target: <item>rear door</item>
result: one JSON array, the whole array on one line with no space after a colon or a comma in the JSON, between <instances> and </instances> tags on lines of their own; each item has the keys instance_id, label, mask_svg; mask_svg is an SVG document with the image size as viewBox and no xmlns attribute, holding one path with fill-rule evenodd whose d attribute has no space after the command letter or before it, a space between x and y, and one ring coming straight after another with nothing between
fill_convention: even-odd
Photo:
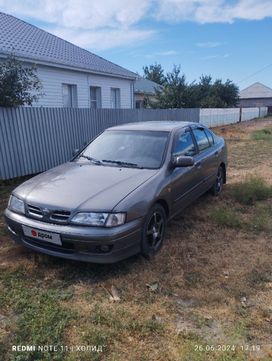
<instances>
[{"instance_id":1,"label":"rear door","mask_svg":"<svg viewBox=\"0 0 272 361\"><path fill-rule=\"evenodd\" d=\"M202 176L201 169L196 165L188 167L178 167L173 170L171 174L171 184L172 192L171 190L172 200L172 211L173 215L179 212L195 199L197 196L200 184L202 181ZM177 131L173 144L172 151L172 157L179 155L190 156L194 157L197 153L197 147L194 141L190 128L187 128Z\"/></svg>"}]
</instances>

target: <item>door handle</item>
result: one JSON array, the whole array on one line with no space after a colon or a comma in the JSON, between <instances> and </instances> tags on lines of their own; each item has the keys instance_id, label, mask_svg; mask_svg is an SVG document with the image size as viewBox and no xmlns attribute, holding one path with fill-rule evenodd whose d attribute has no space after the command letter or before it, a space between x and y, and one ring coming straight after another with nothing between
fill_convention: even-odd
<instances>
[{"instance_id":1,"label":"door handle","mask_svg":"<svg viewBox=\"0 0 272 361\"><path fill-rule=\"evenodd\" d=\"M217 150L214 154L214 156L216 156L217 157L219 153Z\"/></svg>"},{"instance_id":2,"label":"door handle","mask_svg":"<svg viewBox=\"0 0 272 361\"><path fill-rule=\"evenodd\" d=\"M202 167L201 166L201 162L199 161L197 162L196 162L194 166L198 168Z\"/></svg>"}]
</instances>

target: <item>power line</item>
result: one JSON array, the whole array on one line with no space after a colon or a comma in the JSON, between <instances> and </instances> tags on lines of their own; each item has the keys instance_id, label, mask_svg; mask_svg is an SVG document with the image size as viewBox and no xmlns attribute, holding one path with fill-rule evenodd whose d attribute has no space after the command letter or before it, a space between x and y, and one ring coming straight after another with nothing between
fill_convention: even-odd
<instances>
[{"instance_id":1,"label":"power line","mask_svg":"<svg viewBox=\"0 0 272 361\"><path fill-rule=\"evenodd\" d=\"M255 72L245 78L244 78L237 83L239 84L245 81L258 74L270 67L272 66L272 63L269 64Z\"/></svg>"}]
</instances>

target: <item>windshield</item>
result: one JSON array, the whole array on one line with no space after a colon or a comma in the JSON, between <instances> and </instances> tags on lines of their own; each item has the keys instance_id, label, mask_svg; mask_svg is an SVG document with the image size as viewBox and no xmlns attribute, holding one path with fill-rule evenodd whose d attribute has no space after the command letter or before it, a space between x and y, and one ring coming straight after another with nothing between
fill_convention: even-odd
<instances>
[{"instance_id":1,"label":"windshield","mask_svg":"<svg viewBox=\"0 0 272 361\"><path fill-rule=\"evenodd\" d=\"M81 154L80 156L89 159L102 162L105 165L114 165L130 167L149 168L155 169L160 167L163 157L168 137L168 132L144 131L118 131L110 130L104 132L91 143L87 147Z\"/></svg>"}]
</instances>

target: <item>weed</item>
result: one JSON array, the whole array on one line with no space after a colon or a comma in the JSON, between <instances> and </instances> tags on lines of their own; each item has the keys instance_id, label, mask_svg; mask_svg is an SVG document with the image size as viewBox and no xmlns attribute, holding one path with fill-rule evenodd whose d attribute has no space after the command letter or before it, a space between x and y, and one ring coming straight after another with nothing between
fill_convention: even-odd
<instances>
[{"instance_id":1,"label":"weed","mask_svg":"<svg viewBox=\"0 0 272 361\"><path fill-rule=\"evenodd\" d=\"M201 283L201 282L203 279L203 277L201 273L197 271L193 271L195 272L186 272L184 275L185 281L187 286L192 286L192 287L196 286Z\"/></svg>"},{"instance_id":2,"label":"weed","mask_svg":"<svg viewBox=\"0 0 272 361\"><path fill-rule=\"evenodd\" d=\"M253 216L250 221L250 228L255 231L259 232L261 231L270 232L272 229L272 224L271 220L272 216L272 206L270 205L264 205L257 207L256 208L256 209Z\"/></svg>"},{"instance_id":3,"label":"weed","mask_svg":"<svg viewBox=\"0 0 272 361\"><path fill-rule=\"evenodd\" d=\"M267 282L271 282L272 280L272 272L269 265L264 264L262 265L261 265L252 269L249 273L247 278L250 286L255 287L259 285L262 285Z\"/></svg>"},{"instance_id":4,"label":"weed","mask_svg":"<svg viewBox=\"0 0 272 361\"><path fill-rule=\"evenodd\" d=\"M242 224L239 218L239 215L232 210L230 210L221 207L219 208L213 209L210 214L211 219L215 221L218 225L225 226L233 228L241 228Z\"/></svg>"},{"instance_id":5,"label":"weed","mask_svg":"<svg viewBox=\"0 0 272 361\"><path fill-rule=\"evenodd\" d=\"M258 130L252 132L251 137L254 140L263 140L268 141L266 140L272 141L272 129L268 129L267 128Z\"/></svg>"},{"instance_id":6,"label":"weed","mask_svg":"<svg viewBox=\"0 0 272 361\"><path fill-rule=\"evenodd\" d=\"M268 185L263 179L256 176L248 176L244 182L238 183L235 184L232 189L232 194L235 200L242 204L247 205L253 205L257 201L261 200L265 200L272 196L272 186Z\"/></svg>"}]
</instances>

